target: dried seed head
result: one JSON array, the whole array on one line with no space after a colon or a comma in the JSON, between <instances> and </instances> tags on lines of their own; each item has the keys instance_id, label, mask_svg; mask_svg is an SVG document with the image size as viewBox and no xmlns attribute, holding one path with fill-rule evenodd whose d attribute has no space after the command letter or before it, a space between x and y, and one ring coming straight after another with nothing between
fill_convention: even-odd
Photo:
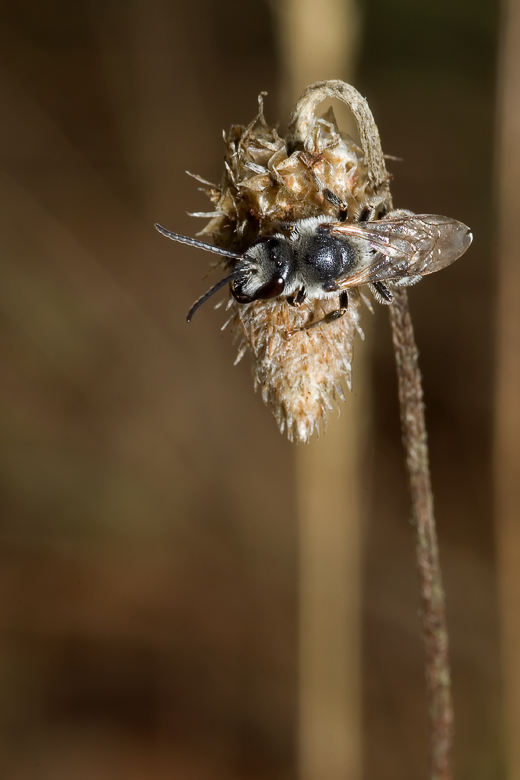
<instances>
[{"instance_id":1,"label":"dried seed head","mask_svg":"<svg viewBox=\"0 0 520 780\"><path fill-rule=\"evenodd\" d=\"M248 351L252 352L255 387L261 389L263 400L272 408L281 430L286 430L290 439L305 443L326 419L333 401L344 398L342 380L350 387L354 332L363 337L359 324L360 285L368 285L380 303L392 304L393 289L414 284L424 276L450 265L465 252L472 242L471 230L459 221L439 215L416 215L406 210L392 210L389 182L377 128L366 102L353 87L337 80L314 84L304 92L293 113L285 141L265 121L261 94L258 114L248 127L234 126L224 138L226 146L225 170L221 186L212 185L196 176L216 207L214 212L195 215L212 218L202 233L211 235L212 244L176 234L156 224L158 230L171 239L217 253L227 273L191 306L188 322L198 308L224 286L230 284L228 307L234 337L239 343L238 361ZM342 99L351 109L358 126L361 148L338 130L332 110L319 119L315 110L324 97Z\"/></svg>"},{"instance_id":2,"label":"dried seed head","mask_svg":"<svg viewBox=\"0 0 520 780\"><path fill-rule=\"evenodd\" d=\"M280 225L322 215L338 220L338 206L324 195L328 189L347 206L348 221L355 220L367 203L377 202L391 209L388 181L376 128L366 102L353 88L341 82L320 82L305 91L293 114L286 140L280 137L276 129L266 123L263 111L263 93L259 98L259 113L247 127L233 126L224 137L226 148L224 176L219 187L199 180L215 206L214 216L200 234L209 237L215 245L237 252L244 252L260 237L280 231ZM308 299L298 307L290 305L285 297L239 304L231 296L228 305L233 335L239 346L237 361L247 352L252 353L254 382L264 401L272 410L281 431L285 430L291 441L305 442L327 422L327 412L336 400L344 400L343 382L350 388L354 337L357 332L363 337L359 324L360 293L354 289L349 291L348 311L339 320L305 330L301 329L337 308L337 298ZM319 102L328 97L337 97L349 105L358 123L363 149L338 129L332 109L319 119L315 113Z\"/></svg>"}]
</instances>

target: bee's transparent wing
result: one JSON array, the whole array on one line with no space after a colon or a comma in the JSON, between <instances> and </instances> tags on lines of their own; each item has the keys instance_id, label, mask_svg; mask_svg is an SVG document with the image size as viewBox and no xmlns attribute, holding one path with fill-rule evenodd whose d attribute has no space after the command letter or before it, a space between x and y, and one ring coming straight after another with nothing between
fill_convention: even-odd
<instances>
[{"instance_id":1,"label":"bee's transparent wing","mask_svg":"<svg viewBox=\"0 0 520 780\"><path fill-rule=\"evenodd\" d=\"M420 277L442 269L451 264L463 254L471 244L472 236L470 229L461 222L447 217L435 215L416 215L408 213L378 221L362 223L326 223L319 227L340 238L345 237L357 238L368 243L372 251L366 253L361 265L357 265L355 272L336 281L339 289L382 281L406 284L416 280Z\"/></svg>"}]
</instances>

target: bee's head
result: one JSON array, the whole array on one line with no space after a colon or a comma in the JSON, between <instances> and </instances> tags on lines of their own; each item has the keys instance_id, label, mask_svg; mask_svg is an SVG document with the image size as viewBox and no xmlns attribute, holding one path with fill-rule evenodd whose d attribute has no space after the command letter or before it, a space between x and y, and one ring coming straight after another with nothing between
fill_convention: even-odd
<instances>
[{"instance_id":1,"label":"bee's head","mask_svg":"<svg viewBox=\"0 0 520 780\"><path fill-rule=\"evenodd\" d=\"M226 284L231 283L231 291L237 302L243 304L258 300L265 300L275 298L283 294L292 265L293 251L287 239L282 236L264 237L259 239L242 255L234 253L188 237L173 233L156 224L157 230L167 237L235 260L236 264L232 271L217 283L194 303L186 317L189 323L196 310Z\"/></svg>"},{"instance_id":2,"label":"bee's head","mask_svg":"<svg viewBox=\"0 0 520 780\"><path fill-rule=\"evenodd\" d=\"M260 238L247 250L242 259L243 275L235 279L231 285L231 291L236 300L243 304L258 300L264 300L276 298L283 294L291 268L293 256L292 248L285 237L273 236L275 237Z\"/></svg>"}]
</instances>

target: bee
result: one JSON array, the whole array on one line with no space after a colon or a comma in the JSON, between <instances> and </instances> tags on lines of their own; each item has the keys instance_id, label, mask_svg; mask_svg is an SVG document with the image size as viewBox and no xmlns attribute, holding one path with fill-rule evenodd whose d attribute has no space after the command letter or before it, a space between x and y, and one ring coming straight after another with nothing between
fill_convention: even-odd
<instances>
[{"instance_id":1,"label":"bee","mask_svg":"<svg viewBox=\"0 0 520 780\"><path fill-rule=\"evenodd\" d=\"M231 293L239 304L284 297L291 306L301 306L305 300L338 298L338 306L321 319L304 326L303 330L332 322L343 316L348 309L348 289L368 284L378 301L389 305L393 299L391 287L413 285L423 277L449 266L469 248L473 237L469 228L457 220L439 215L415 214L406 210L394 210L376 220L377 210L367 206L362 210L356 222L346 221L346 210L336 196L327 192L328 199L340 205L340 221L332 221L330 216L315 216L280 225L278 232L260 237L241 255L170 231L156 223L157 230L168 238L220 255L232 261L232 270L196 301L186 317L189 323L196 310L225 285L230 284Z\"/></svg>"}]
</instances>

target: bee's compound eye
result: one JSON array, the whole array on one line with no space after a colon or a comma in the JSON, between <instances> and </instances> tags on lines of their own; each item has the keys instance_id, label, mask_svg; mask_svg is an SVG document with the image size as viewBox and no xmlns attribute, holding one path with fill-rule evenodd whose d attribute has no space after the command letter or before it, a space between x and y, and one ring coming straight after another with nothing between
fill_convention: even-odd
<instances>
[{"instance_id":1,"label":"bee's compound eye","mask_svg":"<svg viewBox=\"0 0 520 780\"><path fill-rule=\"evenodd\" d=\"M254 297L257 300L264 300L276 298L282 294L285 286L285 282L283 278L279 276L275 276L257 291Z\"/></svg>"}]
</instances>

